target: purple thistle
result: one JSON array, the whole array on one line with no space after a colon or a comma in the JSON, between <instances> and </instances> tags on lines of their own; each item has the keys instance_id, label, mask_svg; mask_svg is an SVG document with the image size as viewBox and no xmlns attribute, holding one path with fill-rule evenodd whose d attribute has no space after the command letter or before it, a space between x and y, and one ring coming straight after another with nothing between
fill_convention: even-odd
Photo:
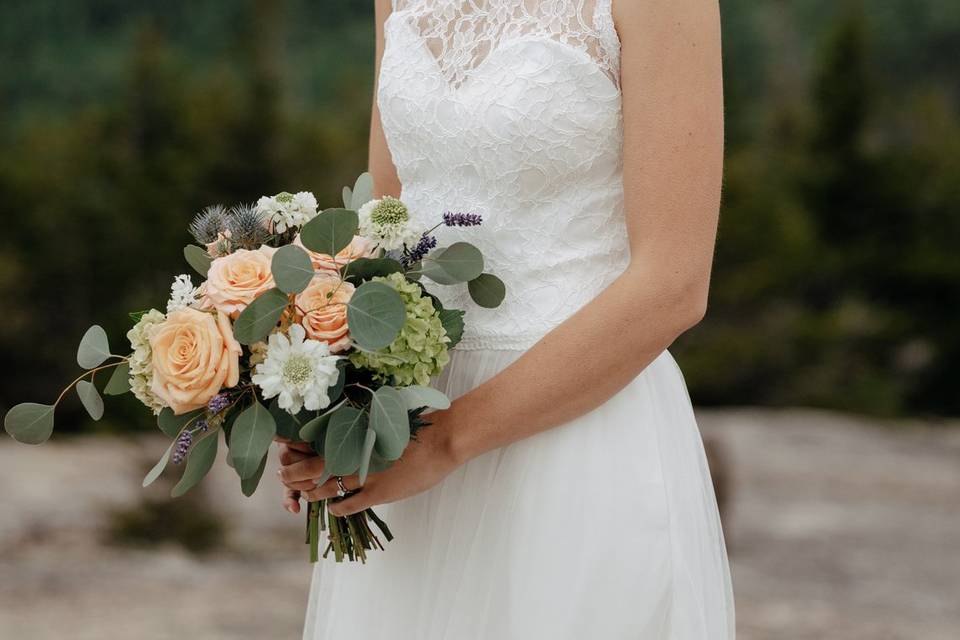
<instances>
[{"instance_id":1,"label":"purple thistle","mask_svg":"<svg viewBox=\"0 0 960 640\"><path fill-rule=\"evenodd\" d=\"M172 462L176 465L181 464L189 451L191 444L192 446L193 436L192 431L188 430L184 430L178 437L174 451L172 455Z\"/></svg>"},{"instance_id":2,"label":"purple thistle","mask_svg":"<svg viewBox=\"0 0 960 640\"><path fill-rule=\"evenodd\" d=\"M437 246L437 241L436 237L424 234L413 249L405 252L401 259L404 266L408 267L425 257L429 251Z\"/></svg>"},{"instance_id":3,"label":"purple thistle","mask_svg":"<svg viewBox=\"0 0 960 640\"><path fill-rule=\"evenodd\" d=\"M208 411L214 415L219 413L230 405L230 396L226 393L219 393L212 398L208 403Z\"/></svg>"},{"instance_id":4,"label":"purple thistle","mask_svg":"<svg viewBox=\"0 0 960 640\"><path fill-rule=\"evenodd\" d=\"M482 224L482 217L478 214L457 212L457 213L448 212L443 213L443 221L445 225L449 227L458 226L462 227L473 226L478 226Z\"/></svg>"}]
</instances>

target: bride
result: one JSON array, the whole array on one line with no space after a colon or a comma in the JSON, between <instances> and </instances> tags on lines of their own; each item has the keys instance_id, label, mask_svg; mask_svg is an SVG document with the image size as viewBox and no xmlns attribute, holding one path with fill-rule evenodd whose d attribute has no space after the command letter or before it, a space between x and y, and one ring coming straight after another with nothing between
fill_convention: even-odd
<instances>
[{"instance_id":1,"label":"bride","mask_svg":"<svg viewBox=\"0 0 960 640\"><path fill-rule=\"evenodd\" d=\"M377 86L370 137L370 167L378 193L395 195L428 220L447 210L480 213L485 224L469 234L507 284L508 296L499 310L483 312L453 292L441 301L466 310L468 331L436 385L455 400L449 410L434 413L400 462L328 509L341 516L379 504L397 539L366 565L317 563L303 638L377 640L571 639L698 640L734 638L734 611L724 542L703 449L683 379L666 347L704 315L720 196L723 136L719 11L715 0L377 0ZM319 500L337 496L336 478L318 486L323 460L292 444L281 450L287 510L299 512L299 499ZM444 244L460 239L456 228L442 228ZM344 477L347 490L357 489L357 477Z\"/></svg>"}]
</instances>

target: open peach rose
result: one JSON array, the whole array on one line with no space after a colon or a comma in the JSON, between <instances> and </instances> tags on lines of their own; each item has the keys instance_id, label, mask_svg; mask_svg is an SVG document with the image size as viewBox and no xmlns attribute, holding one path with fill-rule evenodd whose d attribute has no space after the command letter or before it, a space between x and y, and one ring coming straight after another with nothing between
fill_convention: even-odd
<instances>
[{"instance_id":1,"label":"open peach rose","mask_svg":"<svg viewBox=\"0 0 960 640\"><path fill-rule=\"evenodd\" d=\"M205 297L202 306L210 306L233 317L243 311L252 301L265 292L275 287L271 269L271 261L276 249L266 246L253 250L241 249L212 261L204 288Z\"/></svg>"},{"instance_id":2,"label":"open peach rose","mask_svg":"<svg viewBox=\"0 0 960 640\"><path fill-rule=\"evenodd\" d=\"M308 337L315 340L328 343L331 353L341 352L349 348L351 342L347 319L347 304L355 291L354 286L331 273L321 273L316 275L306 289L296 297L296 302L299 322L304 328Z\"/></svg>"},{"instance_id":3,"label":"open peach rose","mask_svg":"<svg viewBox=\"0 0 960 640\"><path fill-rule=\"evenodd\" d=\"M185 307L170 314L165 321L154 328L150 338L153 374L151 391L178 415L206 406L210 399L222 389L235 386L239 380L239 358L243 349L234 337L229 319L223 312L212 314Z\"/></svg>"},{"instance_id":4,"label":"open peach rose","mask_svg":"<svg viewBox=\"0 0 960 640\"><path fill-rule=\"evenodd\" d=\"M377 252L376 244L371 240L362 236L355 236L349 245L342 250L333 258L329 255L311 251L303 245L298 234L292 243L302 248L308 253L315 269L336 272L346 264L360 258L369 258L375 256Z\"/></svg>"}]
</instances>

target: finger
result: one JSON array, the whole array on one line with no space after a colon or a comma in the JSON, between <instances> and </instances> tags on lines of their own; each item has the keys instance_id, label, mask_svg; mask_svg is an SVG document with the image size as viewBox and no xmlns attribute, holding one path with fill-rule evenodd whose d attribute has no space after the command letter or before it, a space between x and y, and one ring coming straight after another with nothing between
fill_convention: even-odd
<instances>
[{"instance_id":1,"label":"finger","mask_svg":"<svg viewBox=\"0 0 960 640\"><path fill-rule=\"evenodd\" d=\"M335 478L331 478L320 485L311 487L305 493L311 501L334 498L338 496L339 488ZM344 476L342 480L344 487L347 491L354 491L360 488L359 479L357 475L351 476Z\"/></svg>"},{"instance_id":2,"label":"finger","mask_svg":"<svg viewBox=\"0 0 960 640\"><path fill-rule=\"evenodd\" d=\"M285 487L283 504L284 508L291 513L296 514L300 512L300 501L299 503L300 492Z\"/></svg>"},{"instance_id":3,"label":"finger","mask_svg":"<svg viewBox=\"0 0 960 640\"><path fill-rule=\"evenodd\" d=\"M280 455L279 457L281 465L286 466L301 461L310 457L316 457L312 454L304 453L286 446L280 448Z\"/></svg>"},{"instance_id":4,"label":"finger","mask_svg":"<svg viewBox=\"0 0 960 640\"><path fill-rule=\"evenodd\" d=\"M304 492L315 490L318 488L315 480L307 480L305 481L300 481L282 484L289 489Z\"/></svg>"},{"instance_id":5,"label":"finger","mask_svg":"<svg viewBox=\"0 0 960 640\"><path fill-rule=\"evenodd\" d=\"M335 516L342 517L361 512L382 502L378 498L378 491L372 486L368 486L361 490L341 500L332 501L328 503L328 511Z\"/></svg>"},{"instance_id":6,"label":"finger","mask_svg":"<svg viewBox=\"0 0 960 640\"><path fill-rule=\"evenodd\" d=\"M284 484L300 481L311 480L323 476L324 460L318 456L313 456L283 467L278 472Z\"/></svg>"},{"instance_id":7,"label":"finger","mask_svg":"<svg viewBox=\"0 0 960 640\"><path fill-rule=\"evenodd\" d=\"M293 441L287 443L287 446L292 449L300 452L312 455L316 455L316 452L313 447L310 443L302 442L291 442Z\"/></svg>"}]
</instances>

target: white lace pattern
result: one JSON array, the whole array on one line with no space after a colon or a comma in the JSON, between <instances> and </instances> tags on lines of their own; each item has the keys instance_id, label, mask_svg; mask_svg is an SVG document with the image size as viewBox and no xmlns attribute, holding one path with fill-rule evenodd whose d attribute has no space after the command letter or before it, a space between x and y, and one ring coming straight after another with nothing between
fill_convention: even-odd
<instances>
[{"instance_id":1,"label":"white lace pattern","mask_svg":"<svg viewBox=\"0 0 960 640\"><path fill-rule=\"evenodd\" d=\"M445 305L467 309L467 331L460 349L526 349L608 286L624 269L629 258L623 214L621 98L619 88L619 44L608 0L394 0L394 10L386 25L386 46L381 66L378 99L384 131L403 187L402 197L426 226L447 210L479 213L485 218L482 228L438 230L441 245L464 239L479 246L487 258L487 269L507 283L507 299L497 311L478 310L461 287L441 288L439 296Z\"/></svg>"}]
</instances>

